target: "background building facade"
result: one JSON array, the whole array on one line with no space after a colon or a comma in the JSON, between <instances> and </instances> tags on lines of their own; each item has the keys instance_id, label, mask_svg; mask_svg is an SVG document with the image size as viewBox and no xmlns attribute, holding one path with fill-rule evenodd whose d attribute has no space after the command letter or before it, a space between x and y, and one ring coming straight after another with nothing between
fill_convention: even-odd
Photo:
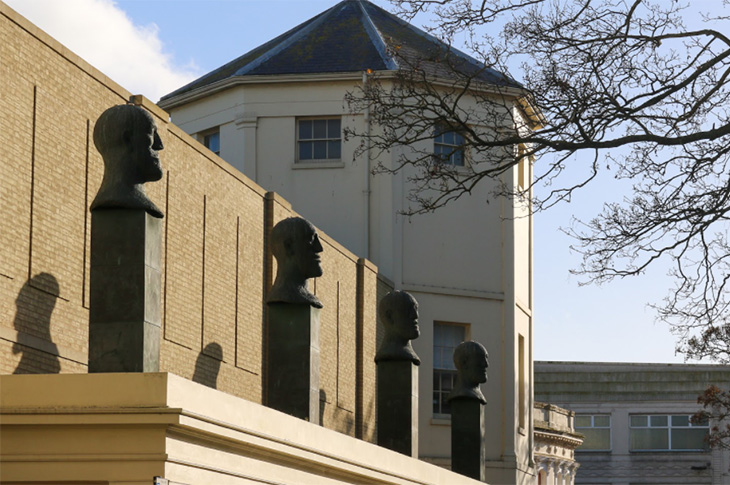
<instances>
[{"instance_id":1,"label":"background building facade","mask_svg":"<svg viewBox=\"0 0 730 485\"><path fill-rule=\"evenodd\" d=\"M693 424L689 418L700 409L696 399L711 383L726 388L730 383L730 371L727 366L713 365L535 362L535 399L552 402L575 412L575 431L583 435L585 442L576 450L576 460L581 464L574 483L617 485L650 484L719 485L730 482L728 452L723 450L708 450L704 439L710 423Z\"/></svg>"}]
</instances>

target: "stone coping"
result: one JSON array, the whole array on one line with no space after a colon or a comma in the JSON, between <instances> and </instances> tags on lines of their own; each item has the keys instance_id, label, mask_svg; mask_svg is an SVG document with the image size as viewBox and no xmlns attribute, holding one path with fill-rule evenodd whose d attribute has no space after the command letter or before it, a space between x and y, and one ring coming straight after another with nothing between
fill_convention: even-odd
<instances>
[{"instance_id":1,"label":"stone coping","mask_svg":"<svg viewBox=\"0 0 730 485\"><path fill-rule=\"evenodd\" d=\"M3 480L11 480L26 470L39 470L27 473L41 473L44 464L59 460L71 463L90 461L97 448L80 449L74 454L48 451L47 443L38 443L43 450L37 451L22 437L25 429L31 434L38 432L40 426L51 426L60 440L84 444L84 433L109 427L119 433L138 433L141 441L151 429L159 429L166 438L155 448L149 449L144 462L159 461L171 480L189 484L202 483L217 476L241 476L241 481L255 478L263 483L293 484L320 483L448 484L463 485L480 483L438 467L316 425L168 373L110 374L0 375L0 424L14 431L4 436L4 450L26 450L22 452L4 452L0 462L5 470ZM114 458L114 453L104 449L105 442L97 451L106 460L125 461L128 451ZM224 448L229 462L217 457ZM85 477L68 475L66 479L81 479ZM118 480L124 477L105 476L109 480ZM27 445L18 448L13 440Z\"/></svg>"}]
</instances>

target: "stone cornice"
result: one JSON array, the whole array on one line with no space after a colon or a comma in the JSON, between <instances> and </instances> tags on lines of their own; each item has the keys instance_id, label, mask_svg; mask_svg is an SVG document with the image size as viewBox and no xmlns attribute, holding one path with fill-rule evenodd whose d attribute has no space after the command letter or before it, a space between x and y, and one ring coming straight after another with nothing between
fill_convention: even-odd
<instances>
[{"instance_id":1,"label":"stone cornice","mask_svg":"<svg viewBox=\"0 0 730 485\"><path fill-rule=\"evenodd\" d=\"M576 433L558 432L547 429L542 429L535 427L534 434L536 441L541 441L557 445L563 446L572 450L573 450L583 443L583 439L582 435Z\"/></svg>"}]
</instances>

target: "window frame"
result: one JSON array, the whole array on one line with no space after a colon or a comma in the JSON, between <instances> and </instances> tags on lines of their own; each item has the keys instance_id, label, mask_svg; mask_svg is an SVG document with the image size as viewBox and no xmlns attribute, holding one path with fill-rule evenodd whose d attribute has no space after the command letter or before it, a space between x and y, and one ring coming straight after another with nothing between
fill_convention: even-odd
<instances>
[{"instance_id":1,"label":"window frame","mask_svg":"<svg viewBox=\"0 0 730 485\"><path fill-rule=\"evenodd\" d=\"M456 375L456 369L453 363L453 349L451 354L452 356L450 368L437 367L436 362L436 347L437 349L436 330L436 326L453 327L460 327L463 331L463 341L470 340L470 324L462 323L439 321L433 321L433 340L432 349L433 355L432 378L432 382L441 382L441 375L447 373L452 375L452 386L455 381ZM443 410L443 404L451 389L446 390L440 387L437 389L435 384L432 389L432 418L451 420L451 413L437 412L435 408L438 406L439 411ZM438 404L434 401L438 395ZM462 342L458 342L453 346L454 350L457 344ZM446 346L440 345L442 347L446 348Z\"/></svg>"},{"instance_id":2,"label":"window frame","mask_svg":"<svg viewBox=\"0 0 730 485\"><path fill-rule=\"evenodd\" d=\"M581 433L581 430L586 429L608 429L608 448L601 448L583 449L580 447L575 451L584 452L589 452L591 453L596 452L600 453L605 452L611 452L613 448L612 443L613 436L612 429L612 415L608 413L576 413L574 420L574 428L576 432ZM580 417L591 417L591 426L578 426L576 423L576 419ZM608 417L608 426L595 426L595 417Z\"/></svg>"},{"instance_id":3,"label":"window frame","mask_svg":"<svg viewBox=\"0 0 730 485\"><path fill-rule=\"evenodd\" d=\"M297 117L295 121L295 164L305 165L312 164L327 164L340 163L342 159L343 140L342 131L342 116L338 115L329 115L325 116L311 116ZM330 136L329 129L329 123L326 123L326 132L324 138L314 138L314 127L312 127L312 138L301 138L300 122L305 121L321 121L323 120L327 122L337 120L339 123L339 130L336 137ZM326 156L329 155L329 143L336 141L339 143L339 156L330 158L314 158L314 148L312 145L312 158L301 159L301 143L313 143L317 141L325 141Z\"/></svg>"},{"instance_id":4,"label":"window frame","mask_svg":"<svg viewBox=\"0 0 730 485\"><path fill-rule=\"evenodd\" d=\"M664 414L633 413L629 415L629 452L634 453L657 452L707 452L708 448L703 438L704 447L700 448L672 448L672 430L703 429L709 433L709 422L704 425L696 425L692 423L692 414L678 413ZM633 430L652 430L650 429L667 430L667 448L632 448L632 436ZM688 418L688 426L674 425L672 422L674 417ZM667 418L667 424L664 426L658 425L652 426L652 418L663 417ZM632 422L634 417L646 417L647 422L646 426L634 425Z\"/></svg>"},{"instance_id":5,"label":"window frame","mask_svg":"<svg viewBox=\"0 0 730 485\"><path fill-rule=\"evenodd\" d=\"M454 130L442 124L436 124L433 129L433 158L435 164L448 166L457 169L463 168L468 166L466 145L464 135L458 130ZM442 139L439 142L439 137L442 137L449 134L460 137L461 143L454 142L450 143ZM448 158L444 158L445 153L441 153L437 152L437 147L448 147ZM452 163L452 158L458 154L461 156L461 164Z\"/></svg>"}]
</instances>

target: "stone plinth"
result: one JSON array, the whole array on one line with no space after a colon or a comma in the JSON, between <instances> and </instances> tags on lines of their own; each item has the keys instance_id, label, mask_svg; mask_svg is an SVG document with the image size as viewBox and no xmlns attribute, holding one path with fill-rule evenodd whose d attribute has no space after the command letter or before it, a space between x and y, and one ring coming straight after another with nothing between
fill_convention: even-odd
<instances>
[{"instance_id":1,"label":"stone plinth","mask_svg":"<svg viewBox=\"0 0 730 485\"><path fill-rule=\"evenodd\" d=\"M320 309L307 304L271 303L268 306L268 332L267 367L268 371L267 386L267 405L272 408L319 425L320 351L319 342L320 320Z\"/></svg>"},{"instance_id":2,"label":"stone plinth","mask_svg":"<svg viewBox=\"0 0 730 485\"><path fill-rule=\"evenodd\" d=\"M379 445L415 458L418 456L418 367L413 361L379 361L377 365L377 419L378 427L377 436Z\"/></svg>"},{"instance_id":3,"label":"stone plinth","mask_svg":"<svg viewBox=\"0 0 730 485\"><path fill-rule=\"evenodd\" d=\"M478 399L457 398L450 400L451 412L451 467L452 471L480 481L485 481L485 465L486 459L484 445L485 434L484 427L484 416L482 410L482 404Z\"/></svg>"},{"instance_id":4,"label":"stone plinth","mask_svg":"<svg viewBox=\"0 0 730 485\"><path fill-rule=\"evenodd\" d=\"M162 220L138 209L108 209L92 211L91 242L89 335L89 372L159 372L159 359L161 316L161 242Z\"/></svg>"}]
</instances>

